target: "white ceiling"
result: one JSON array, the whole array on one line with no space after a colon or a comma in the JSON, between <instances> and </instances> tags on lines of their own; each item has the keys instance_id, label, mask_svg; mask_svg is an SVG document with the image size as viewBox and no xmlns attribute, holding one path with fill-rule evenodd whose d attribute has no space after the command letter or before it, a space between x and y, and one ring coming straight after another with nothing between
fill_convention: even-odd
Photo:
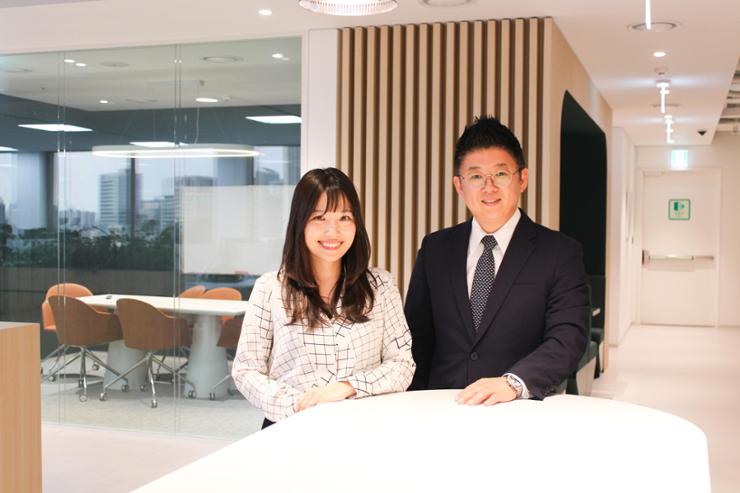
<instances>
[{"instance_id":1,"label":"white ceiling","mask_svg":"<svg viewBox=\"0 0 740 493\"><path fill-rule=\"evenodd\" d=\"M644 0L478 0L469 5L453 7L429 7L416 0L399 0L399 8L388 14L359 18L337 18L310 13L298 7L297 0L128 0L103 0L5 8L0 11L0 54L143 45L248 39L299 34L311 29L360 25L432 22L437 21L552 16L613 110L615 126L623 127L636 145L661 145L666 141L658 104L655 67L667 67L672 86L668 102L680 105L670 110L674 117L675 139L678 144L710 144L723 109L740 53L740 0L652 0L653 21L679 22L680 28L666 33L637 32L627 29L628 25L643 21ZM268 18L257 14L259 8L271 8L274 14ZM667 51L668 57L656 60L651 54L657 50ZM703 138L697 134L700 129L709 130Z\"/></svg>"}]
</instances>

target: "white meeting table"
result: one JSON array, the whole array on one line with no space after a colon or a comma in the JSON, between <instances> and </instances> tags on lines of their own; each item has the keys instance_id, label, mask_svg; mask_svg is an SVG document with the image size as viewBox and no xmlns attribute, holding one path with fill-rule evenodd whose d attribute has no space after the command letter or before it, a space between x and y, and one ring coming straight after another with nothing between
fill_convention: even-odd
<instances>
[{"instance_id":1,"label":"white meeting table","mask_svg":"<svg viewBox=\"0 0 740 493\"><path fill-rule=\"evenodd\" d=\"M543 401L523 400L489 407L458 405L453 400L457 390L443 390L392 394L316 406L245 438L136 490L140 493L221 491L330 492L520 492L617 493L634 492L710 493L707 441L703 432L691 422L657 410L611 400L567 395L552 396Z\"/></svg>"},{"instance_id":2,"label":"white meeting table","mask_svg":"<svg viewBox=\"0 0 740 493\"><path fill-rule=\"evenodd\" d=\"M212 387L229 373L225 348L216 346L221 333L220 316L237 316L246 312L248 301L132 295L106 294L78 298L90 306L115 311L117 300L124 298L143 301L166 313L189 318L193 323L193 337L188 360L187 379L194 384L195 395L200 398L208 398ZM118 370L123 371L144 357L141 352L125 347L122 340L109 344L109 365ZM128 379L129 386L133 388L143 381L144 371L133 372ZM217 397L223 397L226 393L226 384L213 391ZM106 373L105 380L106 384L114 377Z\"/></svg>"}]
</instances>

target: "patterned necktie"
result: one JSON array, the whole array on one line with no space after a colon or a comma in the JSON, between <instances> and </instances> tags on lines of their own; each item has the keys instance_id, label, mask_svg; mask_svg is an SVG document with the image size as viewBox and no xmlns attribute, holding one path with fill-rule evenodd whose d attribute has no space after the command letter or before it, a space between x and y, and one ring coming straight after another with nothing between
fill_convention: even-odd
<instances>
[{"instance_id":1,"label":"patterned necktie","mask_svg":"<svg viewBox=\"0 0 740 493\"><path fill-rule=\"evenodd\" d=\"M494 281L496 269L495 262L492 251L497 244L496 239L491 235L483 237L481 241L484 246L484 250L477 263L473 279L470 300L475 331L477 331L483 315Z\"/></svg>"}]
</instances>

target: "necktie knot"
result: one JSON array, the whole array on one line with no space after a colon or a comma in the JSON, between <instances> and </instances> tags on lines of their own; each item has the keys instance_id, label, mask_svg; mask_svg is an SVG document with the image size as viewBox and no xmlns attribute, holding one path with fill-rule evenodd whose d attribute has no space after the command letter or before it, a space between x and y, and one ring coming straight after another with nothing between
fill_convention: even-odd
<instances>
[{"instance_id":1,"label":"necktie knot","mask_svg":"<svg viewBox=\"0 0 740 493\"><path fill-rule=\"evenodd\" d=\"M490 253L497 245L497 243L494 236L492 235L485 235L481 240L484 246L484 252L486 252Z\"/></svg>"}]
</instances>

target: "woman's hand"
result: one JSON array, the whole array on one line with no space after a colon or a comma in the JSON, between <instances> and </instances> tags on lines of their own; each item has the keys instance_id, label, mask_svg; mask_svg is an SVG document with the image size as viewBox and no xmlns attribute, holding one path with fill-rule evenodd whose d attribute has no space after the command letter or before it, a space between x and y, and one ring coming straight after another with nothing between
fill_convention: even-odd
<instances>
[{"instance_id":1,"label":"woman's hand","mask_svg":"<svg viewBox=\"0 0 740 493\"><path fill-rule=\"evenodd\" d=\"M348 382L342 381L322 387L313 388L307 391L299 397L294 408L296 413L321 403L339 401L343 400L356 394L355 389Z\"/></svg>"}]
</instances>

